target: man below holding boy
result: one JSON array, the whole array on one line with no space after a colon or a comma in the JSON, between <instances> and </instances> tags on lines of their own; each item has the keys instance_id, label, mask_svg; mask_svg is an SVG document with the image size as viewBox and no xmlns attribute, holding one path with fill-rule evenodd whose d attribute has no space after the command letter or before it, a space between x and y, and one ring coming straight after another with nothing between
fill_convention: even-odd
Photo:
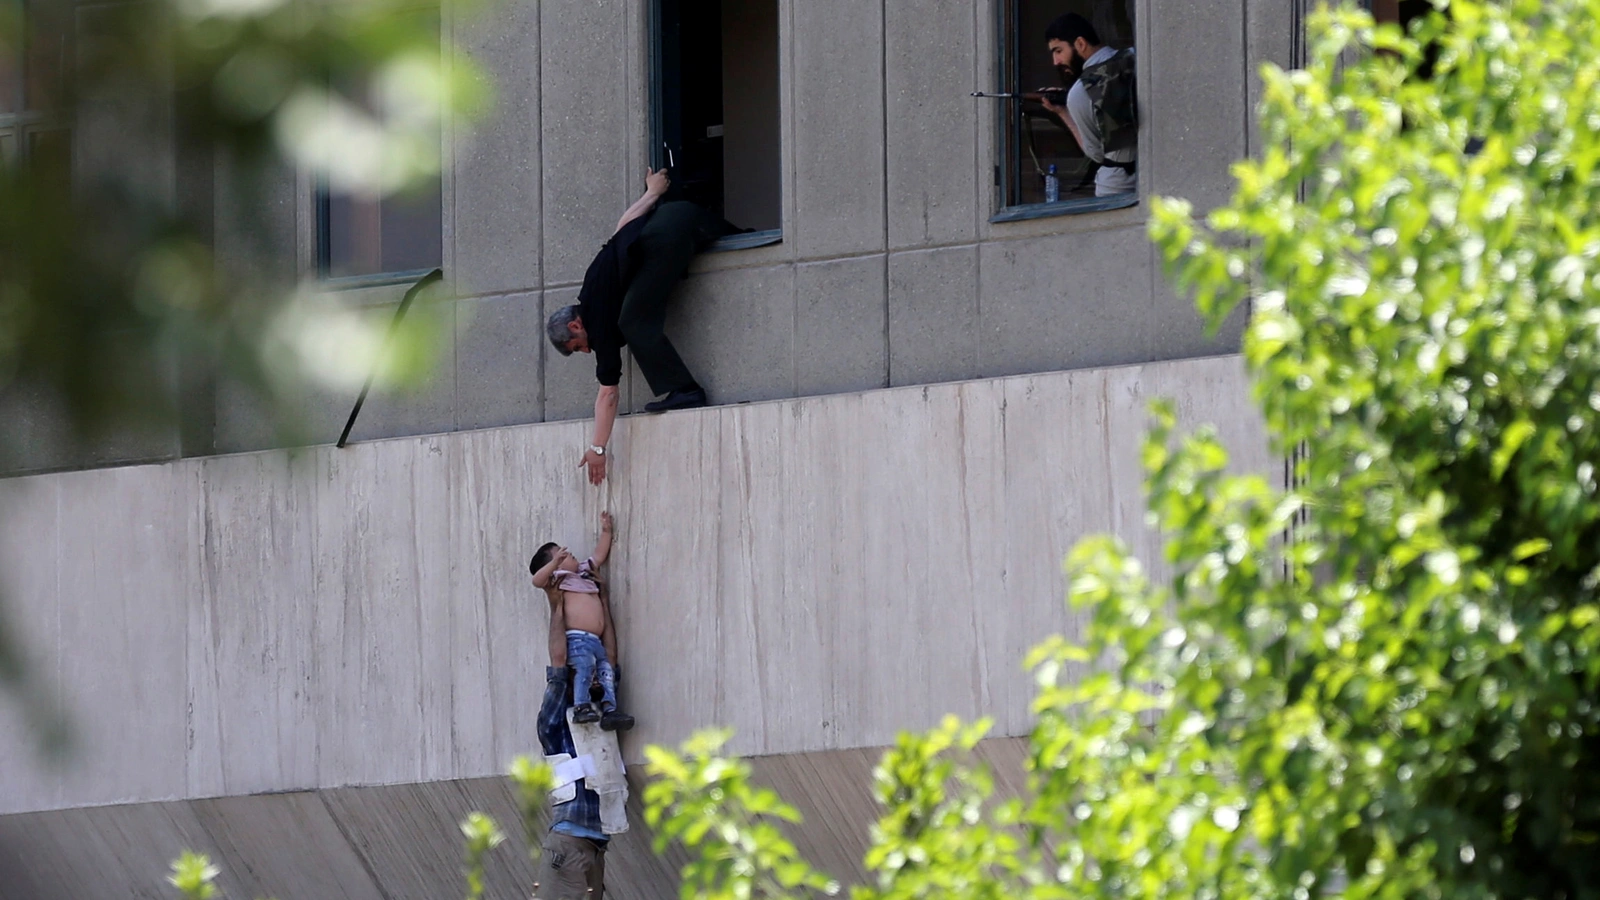
<instances>
[{"instance_id":1,"label":"man below holding boy","mask_svg":"<svg viewBox=\"0 0 1600 900\"><path fill-rule=\"evenodd\" d=\"M540 865L533 893L534 900L602 900L604 891L604 863L609 841L602 824L600 797L586 783L575 784L572 800L552 803L551 827L542 843ZM560 604L552 602L549 635L550 663L546 671L546 689L537 720L537 735L546 758L559 756L576 757L577 749L567 718L567 710L572 706L571 671L567 665L565 625Z\"/></svg>"},{"instance_id":2,"label":"man below holding boy","mask_svg":"<svg viewBox=\"0 0 1600 900\"><path fill-rule=\"evenodd\" d=\"M610 789L587 776L573 780L562 789L568 799L552 796L552 824L544 840L533 900L603 900L605 859L610 835L627 829L624 803L607 804L600 791ZM578 702L593 707L587 688L578 688L571 662L567 598L554 577L557 561L571 558L560 545L548 544L539 549L553 558L534 568L535 584L546 592L550 609L546 687L537 720L537 735L547 761L578 760L583 754L568 715ZM611 661L616 659L616 638L604 581L593 575L594 563L603 563L613 540L614 524L609 514L602 514L602 537L588 570L599 591L595 598L603 611L603 628ZM593 751L595 735L591 734L587 744ZM608 733L601 740L614 742L615 738ZM547 569L544 579L537 578L541 569Z\"/></svg>"}]
</instances>

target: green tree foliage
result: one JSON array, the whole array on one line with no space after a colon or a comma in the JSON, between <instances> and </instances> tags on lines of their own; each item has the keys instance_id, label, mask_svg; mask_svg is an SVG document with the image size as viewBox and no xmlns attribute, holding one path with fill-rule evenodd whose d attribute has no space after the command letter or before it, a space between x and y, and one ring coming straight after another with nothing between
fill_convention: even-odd
<instances>
[{"instance_id":1,"label":"green tree foliage","mask_svg":"<svg viewBox=\"0 0 1600 900\"><path fill-rule=\"evenodd\" d=\"M700 852L684 868L681 895L685 900L749 900L754 897L782 900L838 892L837 884L803 860L778 823L799 823L799 813L770 790L752 785L749 766L740 760L720 757L718 752L730 735L725 732L706 732L687 741L680 755L655 746L646 748L648 770L656 779L645 789L646 821L656 831L655 848L659 853L675 840L694 847Z\"/></svg>"},{"instance_id":2,"label":"green tree foliage","mask_svg":"<svg viewBox=\"0 0 1600 900\"><path fill-rule=\"evenodd\" d=\"M0 4L0 63L27 75L25 113L59 130L71 152L18 154L0 166L0 389L16 383L42 391L84 432L113 421L173 415L173 387L153 377L181 353L196 353L270 395L276 379L300 374L303 332L331 325L291 302L306 299L212 257L210 212L170 201L169 186L130 166L94 165L104 150L91 144L104 128L115 127L127 154L172 152L182 164L203 169L219 163L238 192L238 220L223 225L258 231L264 214L251 190L259 176L290 166L338 190L379 194L399 191L440 169L442 117L473 104L471 65L440 50L438 15L416 0L362 0L346 3L291 3L286 0L174 0L107 6L81 16L68 5L8 0Z\"/></svg>"},{"instance_id":3,"label":"green tree foliage","mask_svg":"<svg viewBox=\"0 0 1600 900\"><path fill-rule=\"evenodd\" d=\"M213 883L220 874L219 868L213 864L206 855L186 852L170 864L171 873L167 880L180 894L186 900L213 900L217 895L217 889Z\"/></svg>"},{"instance_id":4,"label":"green tree foliage","mask_svg":"<svg viewBox=\"0 0 1600 900\"><path fill-rule=\"evenodd\" d=\"M953 725L899 742L876 775L885 810L866 861L878 880L854 897L1215 898L1588 898L1600 896L1600 506L1595 499L1600 419L1600 3L1596 0L1455 0L1405 34L1350 8L1319 12L1310 24L1313 59L1304 71L1264 70L1263 154L1237 165L1233 201L1200 218L1181 200L1156 201L1150 229L1172 272L1214 326L1247 301L1253 309L1243 349L1273 449L1295 462L1289 488L1226 472L1227 453L1210 430L1179 439L1165 407L1145 448L1152 519L1165 533L1170 578L1156 580L1113 539L1088 540L1070 555L1070 601L1092 617L1082 641L1049 640L1029 657L1040 682L1025 796L998 804ZM694 744L685 757L653 753L652 820L722 821L697 787L721 762ZM765 896L760 836L752 831L723 895ZM730 834L703 827L672 834L701 853L691 870L726 858Z\"/></svg>"},{"instance_id":5,"label":"green tree foliage","mask_svg":"<svg viewBox=\"0 0 1600 900\"><path fill-rule=\"evenodd\" d=\"M470 62L441 48L436 6L414 0L291 3L287 0L154 0L81 9L73 3L0 0L0 115L18 111L35 137L0 145L0 395L22 396L60 418L79 440L129 426L172 427L180 405L180 367L252 389L269 404L313 380L352 389L376 363L387 380L417 373L431 343L422 317L397 335L396 352L378 360L382 332L358 313L293 284L268 283L248 264L214 257L215 231L260 235L266 217L256 187L266 174L290 170L341 191L370 195L398 192L440 169L442 118L471 110L479 101ZM11 687L40 732L60 733L50 714L54 702L32 676L0 616L0 688ZM217 174L217 191L232 202L192 204L172 195L171 178L152 177L147 157L168 157L189 172ZM0 461L19 431L0 427Z\"/></svg>"},{"instance_id":6,"label":"green tree foliage","mask_svg":"<svg viewBox=\"0 0 1600 900\"><path fill-rule=\"evenodd\" d=\"M460 824L460 829L464 837L466 846L466 860L463 872L467 887L467 900L483 900L485 888L484 862L487 854L505 842L506 836L492 817L480 812L471 812Z\"/></svg>"}]
</instances>

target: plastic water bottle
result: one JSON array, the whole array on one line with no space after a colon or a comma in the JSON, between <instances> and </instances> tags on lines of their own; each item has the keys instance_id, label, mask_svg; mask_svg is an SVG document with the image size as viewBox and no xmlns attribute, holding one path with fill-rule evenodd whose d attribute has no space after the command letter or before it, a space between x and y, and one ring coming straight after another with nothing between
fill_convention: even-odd
<instances>
[{"instance_id":1,"label":"plastic water bottle","mask_svg":"<svg viewBox=\"0 0 1600 900\"><path fill-rule=\"evenodd\" d=\"M1045 177L1044 187L1045 193L1045 202L1050 203L1056 203L1060 200L1059 179L1057 173L1057 165L1051 164Z\"/></svg>"}]
</instances>

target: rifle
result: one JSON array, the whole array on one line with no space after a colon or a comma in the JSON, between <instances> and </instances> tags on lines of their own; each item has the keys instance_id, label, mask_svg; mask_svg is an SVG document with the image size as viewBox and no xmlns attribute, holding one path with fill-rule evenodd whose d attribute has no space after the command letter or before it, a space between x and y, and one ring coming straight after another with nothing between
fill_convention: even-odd
<instances>
[{"instance_id":1,"label":"rifle","mask_svg":"<svg viewBox=\"0 0 1600 900\"><path fill-rule=\"evenodd\" d=\"M973 98L1018 100L1040 102L1048 98L1052 104L1063 108L1066 104L1067 88L1045 88L1036 91L1020 92L1001 92L995 93L975 91L970 94Z\"/></svg>"}]
</instances>

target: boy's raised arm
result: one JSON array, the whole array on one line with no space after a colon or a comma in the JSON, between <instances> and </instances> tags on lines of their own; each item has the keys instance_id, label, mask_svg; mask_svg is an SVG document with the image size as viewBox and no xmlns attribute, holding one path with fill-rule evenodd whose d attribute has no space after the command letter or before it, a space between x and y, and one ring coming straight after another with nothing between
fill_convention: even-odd
<instances>
[{"instance_id":1,"label":"boy's raised arm","mask_svg":"<svg viewBox=\"0 0 1600 900\"><path fill-rule=\"evenodd\" d=\"M601 533L596 549L592 557L594 568L598 569L606 564L612 547L614 535L614 520L609 512L601 512L601 518L602 522Z\"/></svg>"}]
</instances>

